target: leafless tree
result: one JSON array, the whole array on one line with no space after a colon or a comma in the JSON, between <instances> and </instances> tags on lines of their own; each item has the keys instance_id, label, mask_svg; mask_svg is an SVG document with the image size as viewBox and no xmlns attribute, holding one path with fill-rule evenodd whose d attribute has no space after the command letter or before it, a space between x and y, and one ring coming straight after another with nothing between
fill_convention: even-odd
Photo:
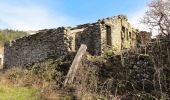
<instances>
[{"instance_id":1,"label":"leafless tree","mask_svg":"<svg viewBox=\"0 0 170 100\"><path fill-rule=\"evenodd\" d=\"M164 36L168 36L169 38L170 34L170 0L152 0L150 4L148 5L149 7L148 12L147 10L143 19L144 24L148 25L149 28L153 30L157 30L158 33Z\"/></svg>"}]
</instances>

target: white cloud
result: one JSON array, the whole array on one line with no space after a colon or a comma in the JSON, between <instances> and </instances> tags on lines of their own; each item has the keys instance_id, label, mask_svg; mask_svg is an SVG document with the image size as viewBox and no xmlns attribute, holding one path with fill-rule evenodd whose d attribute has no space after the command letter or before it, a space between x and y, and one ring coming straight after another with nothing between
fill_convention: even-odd
<instances>
[{"instance_id":1,"label":"white cloud","mask_svg":"<svg viewBox=\"0 0 170 100\"><path fill-rule=\"evenodd\" d=\"M147 7L145 7L135 12L129 14L129 21L132 25L134 27L137 29L145 31L148 31L148 28L144 25L141 23L141 19L143 18L146 11L147 11Z\"/></svg>"},{"instance_id":2,"label":"white cloud","mask_svg":"<svg viewBox=\"0 0 170 100\"><path fill-rule=\"evenodd\" d=\"M7 26L6 28L10 28L20 30L37 30L45 28L54 28L56 27L65 25L69 23L69 21L70 17L64 15L59 13L58 14L54 13L45 7L36 5L19 5L21 6L15 5L10 4L2 3L0 5L0 22L1 22ZM2 26L1 24L0 26Z\"/></svg>"},{"instance_id":3,"label":"white cloud","mask_svg":"<svg viewBox=\"0 0 170 100\"><path fill-rule=\"evenodd\" d=\"M159 35L158 34L157 30L153 29L151 31L151 28L150 30L148 26L142 23L141 22L141 21L144 16L146 11L147 11L148 7L146 7L142 8L142 9L130 14L129 15L129 21L132 25L134 27L137 29L140 29L138 30L143 31L152 32L152 37L157 36L155 35Z\"/></svg>"}]
</instances>

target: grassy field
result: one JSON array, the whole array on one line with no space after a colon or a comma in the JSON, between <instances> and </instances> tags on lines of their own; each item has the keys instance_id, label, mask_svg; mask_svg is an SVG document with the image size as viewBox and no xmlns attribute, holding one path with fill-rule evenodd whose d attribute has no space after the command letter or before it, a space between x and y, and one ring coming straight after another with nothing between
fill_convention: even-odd
<instances>
[{"instance_id":1,"label":"grassy field","mask_svg":"<svg viewBox=\"0 0 170 100\"><path fill-rule=\"evenodd\" d=\"M22 87L12 86L0 85L0 100L37 100L41 99L41 94L39 90L34 88Z\"/></svg>"}]
</instances>

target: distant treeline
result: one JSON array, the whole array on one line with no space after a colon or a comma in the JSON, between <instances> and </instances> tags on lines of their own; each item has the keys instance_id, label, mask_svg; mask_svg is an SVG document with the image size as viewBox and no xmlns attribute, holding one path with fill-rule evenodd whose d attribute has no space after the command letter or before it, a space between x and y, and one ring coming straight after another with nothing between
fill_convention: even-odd
<instances>
[{"instance_id":1,"label":"distant treeline","mask_svg":"<svg viewBox=\"0 0 170 100\"><path fill-rule=\"evenodd\" d=\"M22 37L28 35L27 33L23 31L19 31L6 29L4 30L0 30L0 43L2 44L8 41L17 39Z\"/></svg>"}]
</instances>

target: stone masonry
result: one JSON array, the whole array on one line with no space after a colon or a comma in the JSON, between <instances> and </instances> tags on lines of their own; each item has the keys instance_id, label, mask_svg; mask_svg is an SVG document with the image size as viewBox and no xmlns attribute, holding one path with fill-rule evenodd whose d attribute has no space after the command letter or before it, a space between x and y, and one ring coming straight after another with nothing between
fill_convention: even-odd
<instances>
[{"instance_id":1,"label":"stone masonry","mask_svg":"<svg viewBox=\"0 0 170 100\"><path fill-rule=\"evenodd\" d=\"M40 32L34 35L31 35L17 40L10 43L6 43L4 47L4 67L21 66L30 64L44 60L48 58L53 58L53 57L57 58L68 53L68 48L67 37L65 33L64 35L64 28L60 28L56 29L52 29L40 31Z\"/></svg>"},{"instance_id":2,"label":"stone masonry","mask_svg":"<svg viewBox=\"0 0 170 100\"><path fill-rule=\"evenodd\" d=\"M36 34L21 38L15 41L9 42L11 43L6 43L4 47L4 66L5 68L9 68L15 66L21 66L30 65L36 62L42 61L46 59L53 58L57 59L58 58L62 56L71 52L76 52L82 43L87 45L87 51L92 55L100 56L109 51L109 50L115 53L115 54L119 53L122 49L131 48L133 48L137 46L137 42L136 37L138 31L131 26L126 17L127 16L120 15L118 16L110 17L105 19L101 19L94 23L79 25L76 27L60 27L56 29L50 29L42 30L40 31Z\"/></svg>"}]
</instances>

